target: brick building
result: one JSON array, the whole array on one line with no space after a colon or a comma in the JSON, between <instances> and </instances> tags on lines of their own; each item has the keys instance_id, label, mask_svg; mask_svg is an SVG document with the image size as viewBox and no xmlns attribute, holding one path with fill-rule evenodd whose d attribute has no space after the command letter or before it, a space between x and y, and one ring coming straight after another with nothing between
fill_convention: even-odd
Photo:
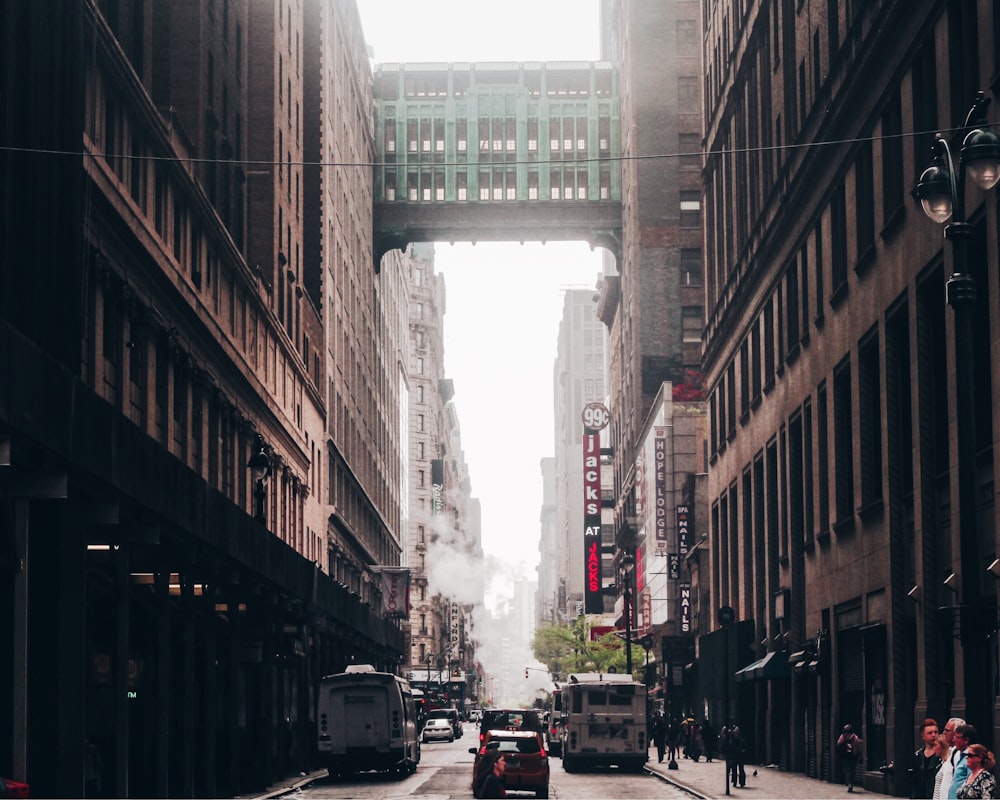
<instances>
[{"instance_id":1,"label":"brick building","mask_svg":"<svg viewBox=\"0 0 1000 800\"><path fill-rule=\"evenodd\" d=\"M907 195L931 161L934 132L942 131L958 153L964 120L977 91L997 84L998 17L989 2L704 2L707 310L704 368L710 395L710 579L714 605L732 607L741 633L722 651L712 641L730 635L720 627L702 638L702 650L727 655L700 668L724 670L729 708L752 739L753 759L835 780L834 742L843 723L853 723L864 740L864 785L900 794L907 792L905 771L880 766L907 764L923 717L966 716L991 746L996 740L996 580L987 570L997 552L994 460L997 360L997 203L968 182L966 215L971 224L966 264ZM967 269L978 285L978 298L968 309L949 310L949 274ZM961 406L964 384L955 367L966 357L972 365L970 405ZM967 313L975 335L965 337L954 322ZM965 425L973 441L964 451L958 442Z\"/></svg>"}]
</instances>

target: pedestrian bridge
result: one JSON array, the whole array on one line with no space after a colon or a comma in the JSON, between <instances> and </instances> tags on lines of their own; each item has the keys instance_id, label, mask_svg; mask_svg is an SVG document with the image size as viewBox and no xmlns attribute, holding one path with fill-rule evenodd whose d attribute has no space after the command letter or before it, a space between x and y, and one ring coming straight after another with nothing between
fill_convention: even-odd
<instances>
[{"instance_id":1,"label":"pedestrian bridge","mask_svg":"<svg viewBox=\"0 0 1000 800\"><path fill-rule=\"evenodd\" d=\"M377 161L374 171L374 232L376 264L385 252L416 242L582 240L620 255L622 216L621 187L621 134L617 72L609 62L506 62L382 64L376 68L374 79Z\"/></svg>"}]
</instances>

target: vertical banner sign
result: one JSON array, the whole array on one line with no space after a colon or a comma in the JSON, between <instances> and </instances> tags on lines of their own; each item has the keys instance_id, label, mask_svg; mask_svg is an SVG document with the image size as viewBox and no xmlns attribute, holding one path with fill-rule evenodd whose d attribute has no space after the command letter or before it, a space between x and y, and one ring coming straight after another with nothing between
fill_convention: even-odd
<instances>
[{"instance_id":1,"label":"vertical banner sign","mask_svg":"<svg viewBox=\"0 0 1000 800\"><path fill-rule=\"evenodd\" d=\"M689 514L689 506L685 505L677 505L676 510L677 534L677 545L678 553L683 556L687 554L690 547Z\"/></svg>"},{"instance_id":2,"label":"vertical banner sign","mask_svg":"<svg viewBox=\"0 0 1000 800\"><path fill-rule=\"evenodd\" d=\"M600 495L601 489L600 442L598 433L585 432L583 438L584 552L584 584L585 614L598 614L603 612L601 536L601 508Z\"/></svg>"},{"instance_id":3,"label":"vertical banner sign","mask_svg":"<svg viewBox=\"0 0 1000 800\"><path fill-rule=\"evenodd\" d=\"M408 618L410 611L410 589L411 573L408 568L396 568L382 567L379 571L382 598L383 618Z\"/></svg>"},{"instance_id":4,"label":"vertical banner sign","mask_svg":"<svg viewBox=\"0 0 1000 800\"><path fill-rule=\"evenodd\" d=\"M655 543L656 551L661 554L667 550L668 544L667 522L666 517L667 489L667 441L665 428L657 428L655 432L654 445L654 467Z\"/></svg>"},{"instance_id":5,"label":"vertical banner sign","mask_svg":"<svg viewBox=\"0 0 1000 800\"><path fill-rule=\"evenodd\" d=\"M597 615L603 611L601 532L601 495L600 432L610 422L610 413L603 404L594 402L585 406L582 412L583 434L584 554L584 613Z\"/></svg>"},{"instance_id":6,"label":"vertical banner sign","mask_svg":"<svg viewBox=\"0 0 1000 800\"><path fill-rule=\"evenodd\" d=\"M667 555L668 561L668 578L672 580L679 580L681 568L680 567L680 555L675 553L671 553Z\"/></svg>"},{"instance_id":7,"label":"vertical banner sign","mask_svg":"<svg viewBox=\"0 0 1000 800\"><path fill-rule=\"evenodd\" d=\"M644 590L641 594L641 601L640 605L641 611L641 618L638 622L636 633L641 636L649 633L652 607L652 600L648 590Z\"/></svg>"},{"instance_id":8,"label":"vertical banner sign","mask_svg":"<svg viewBox=\"0 0 1000 800\"><path fill-rule=\"evenodd\" d=\"M461 643L460 628L461 617L460 616L460 608L458 603L452 602L449 609L449 656L452 661L458 660Z\"/></svg>"},{"instance_id":9,"label":"vertical banner sign","mask_svg":"<svg viewBox=\"0 0 1000 800\"><path fill-rule=\"evenodd\" d=\"M691 586L689 582L679 583L679 629L681 633L691 633Z\"/></svg>"},{"instance_id":10,"label":"vertical banner sign","mask_svg":"<svg viewBox=\"0 0 1000 800\"><path fill-rule=\"evenodd\" d=\"M431 484L432 496L431 515L437 515L443 512L443 494L445 478L444 473L444 461L441 459L433 459L431 462Z\"/></svg>"}]
</instances>

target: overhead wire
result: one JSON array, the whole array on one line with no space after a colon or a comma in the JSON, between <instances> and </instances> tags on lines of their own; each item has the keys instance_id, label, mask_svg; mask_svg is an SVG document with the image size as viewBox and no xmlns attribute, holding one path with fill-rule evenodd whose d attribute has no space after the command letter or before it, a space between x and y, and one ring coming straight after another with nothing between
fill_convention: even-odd
<instances>
[{"instance_id":1,"label":"overhead wire","mask_svg":"<svg viewBox=\"0 0 1000 800\"><path fill-rule=\"evenodd\" d=\"M443 161L422 161L426 153L406 154L415 156L412 161L321 161L241 160L214 158L186 157L76 151L6 145L0 145L0 152L7 152L68 157L101 156L108 159L139 160L202 165L237 165L244 169L258 167L360 168L387 169L403 166L425 167L510 166L566 166L623 162L676 159L697 157L705 159L737 155L806 149L820 147L831 147L894 139L933 135L942 136L959 132L964 128L948 129L851 138L712 150L632 155L515 160ZM479 151L490 154L496 151Z\"/></svg>"}]
</instances>

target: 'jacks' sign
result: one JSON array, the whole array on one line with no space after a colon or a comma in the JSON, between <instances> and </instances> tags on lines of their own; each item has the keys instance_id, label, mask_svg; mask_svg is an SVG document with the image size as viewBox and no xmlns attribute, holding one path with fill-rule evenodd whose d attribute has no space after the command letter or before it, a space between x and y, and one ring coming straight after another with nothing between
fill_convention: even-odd
<instances>
[{"instance_id":1,"label":"'jacks' sign","mask_svg":"<svg viewBox=\"0 0 1000 800\"><path fill-rule=\"evenodd\" d=\"M584 587L585 613L603 613L601 534L601 484L600 441L598 433L585 430L583 438L584 545Z\"/></svg>"}]
</instances>

